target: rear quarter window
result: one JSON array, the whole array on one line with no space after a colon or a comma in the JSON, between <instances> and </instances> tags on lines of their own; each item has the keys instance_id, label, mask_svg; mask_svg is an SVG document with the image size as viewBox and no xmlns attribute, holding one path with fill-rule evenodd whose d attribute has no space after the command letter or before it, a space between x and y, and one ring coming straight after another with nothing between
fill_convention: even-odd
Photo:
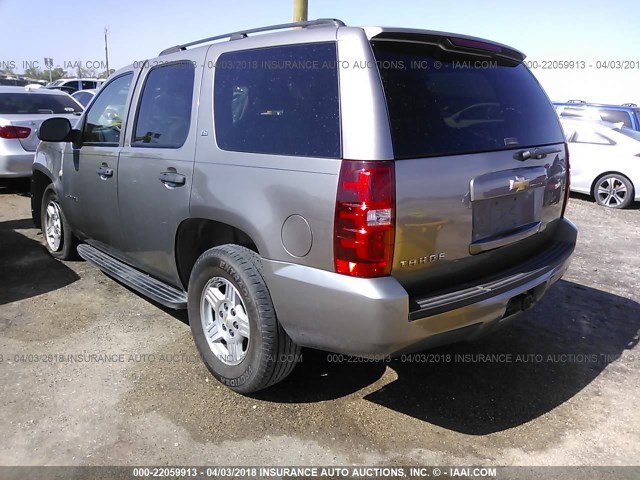
<instances>
[{"instance_id":1,"label":"rear quarter window","mask_svg":"<svg viewBox=\"0 0 640 480\"><path fill-rule=\"evenodd\" d=\"M266 48L222 54L216 63L214 87L214 107L216 142L221 149L232 151L301 156L338 158L341 154L337 73L336 66L336 43L320 43Z\"/></svg>"},{"instance_id":2,"label":"rear quarter window","mask_svg":"<svg viewBox=\"0 0 640 480\"><path fill-rule=\"evenodd\" d=\"M414 44L373 40L372 47L378 64L387 102L395 158L408 158L426 156L436 156L518 148L564 142L563 133L554 109L535 78L522 64L503 60L488 60L468 55L449 53L427 44Z\"/></svg>"}]
</instances>

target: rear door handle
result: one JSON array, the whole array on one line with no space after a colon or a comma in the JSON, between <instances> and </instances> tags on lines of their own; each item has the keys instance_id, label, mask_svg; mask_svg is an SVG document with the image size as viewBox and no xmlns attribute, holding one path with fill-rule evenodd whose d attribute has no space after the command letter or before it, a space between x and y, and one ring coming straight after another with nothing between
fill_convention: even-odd
<instances>
[{"instance_id":1,"label":"rear door handle","mask_svg":"<svg viewBox=\"0 0 640 480\"><path fill-rule=\"evenodd\" d=\"M105 165L101 165L96 171L101 178L101 179L105 180L108 178L112 177L114 173L114 170Z\"/></svg>"},{"instance_id":2,"label":"rear door handle","mask_svg":"<svg viewBox=\"0 0 640 480\"><path fill-rule=\"evenodd\" d=\"M185 185L186 181L186 177L183 175L176 172L166 171L159 174L159 180L169 188L173 188Z\"/></svg>"}]
</instances>

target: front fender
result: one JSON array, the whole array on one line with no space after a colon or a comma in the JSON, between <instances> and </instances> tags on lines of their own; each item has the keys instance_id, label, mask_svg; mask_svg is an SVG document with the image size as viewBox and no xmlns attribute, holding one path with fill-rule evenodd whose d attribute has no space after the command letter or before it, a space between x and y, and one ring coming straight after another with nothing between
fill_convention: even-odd
<instances>
[{"instance_id":1,"label":"front fender","mask_svg":"<svg viewBox=\"0 0 640 480\"><path fill-rule=\"evenodd\" d=\"M33 172L38 171L48 176L52 182L57 183L62 173L62 160L66 143L62 142L45 142L41 141L36 149L32 168Z\"/></svg>"},{"instance_id":2,"label":"front fender","mask_svg":"<svg viewBox=\"0 0 640 480\"><path fill-rule=\"evenodd\" d=\"M61 181L62 161L65 144L61 143L40 142L34 154L34 161L32 165L31 190L31 209L32 219L37 228L41 228L41 223L40 218L42 197L45 190L49 184L53 184L59 194L62 186Z\"/></svg>"}]
</instances>

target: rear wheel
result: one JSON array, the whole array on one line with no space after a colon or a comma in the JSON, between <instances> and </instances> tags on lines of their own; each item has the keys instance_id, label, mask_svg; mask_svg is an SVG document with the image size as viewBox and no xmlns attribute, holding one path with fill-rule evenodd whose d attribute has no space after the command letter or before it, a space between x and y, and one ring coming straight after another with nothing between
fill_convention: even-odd
<instances>
[{"instance_id":1,"label":"rear wheel","mask_svg":"<svg viewBox=\"0 0 640 480\"><path fill-rule=\"evenodd\" d=\"M300 354L300 349L288 336L278 322L268 289L259 269L260 258L252 251L237 245L225 245L210 249L200 256L193 268L189 282L188 295L189 322L196 345L208 369L222 383L239 393L250 393L263 389L284 379L293 369Z\"/></svg>"},{"instance_id":2,"label":"rear wheel","mask_svg":"<svg viewBox=\"0 0 640 480\"><path fill-rule=\"evenodd\" d=\"M611 208L625 208L630 205L633 200L634 194L634 189L632 184L625 176L618 174L610 173L602 176L596 180L594 188L594 196L596 201L599 205Z\"/></svg>"},{"instance_id":3,"label":"rear wheel","mask_svg":"<svg viewBox=\"0 0 640 480\"><path fill-rule=\"evenodd\" d=\"M41 208L41 222L44 246L53 257L63 260L73 259L77 257L77 240L74 236L60 206L57 195L52 185L48 185L43 194Z\"/></svg>"}]
</instances>

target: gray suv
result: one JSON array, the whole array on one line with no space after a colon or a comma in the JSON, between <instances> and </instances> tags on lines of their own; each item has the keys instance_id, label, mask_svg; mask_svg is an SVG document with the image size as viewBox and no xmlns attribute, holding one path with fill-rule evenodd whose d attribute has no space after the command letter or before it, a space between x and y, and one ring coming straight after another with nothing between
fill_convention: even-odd
<instances>
[{"instance_id":1,"label":"gray suv","mask_svg":"<svg viewBox=\"0 0 640 480\"><path fill-rule=\"evenodd\" d=\"M187 309L194 340L207 367L218 380L238 392L250 393L283 380L292 370L303 346L349 355L381 358L475 337L531 307L567 269L578 231L564 216L568 190L568 154L559 120L543 90L522 62L524 55L505 45L457 34L399 28L349 27L337 20L318 20L231 33L169 48L155 58L125 67L111 76L73 128L68 119L50 119L41 125L32 181L32 218L43 230L45 246L54 257L67 260L76 253L147 297L173 309Z\"/></svg>"}]
</instances>

